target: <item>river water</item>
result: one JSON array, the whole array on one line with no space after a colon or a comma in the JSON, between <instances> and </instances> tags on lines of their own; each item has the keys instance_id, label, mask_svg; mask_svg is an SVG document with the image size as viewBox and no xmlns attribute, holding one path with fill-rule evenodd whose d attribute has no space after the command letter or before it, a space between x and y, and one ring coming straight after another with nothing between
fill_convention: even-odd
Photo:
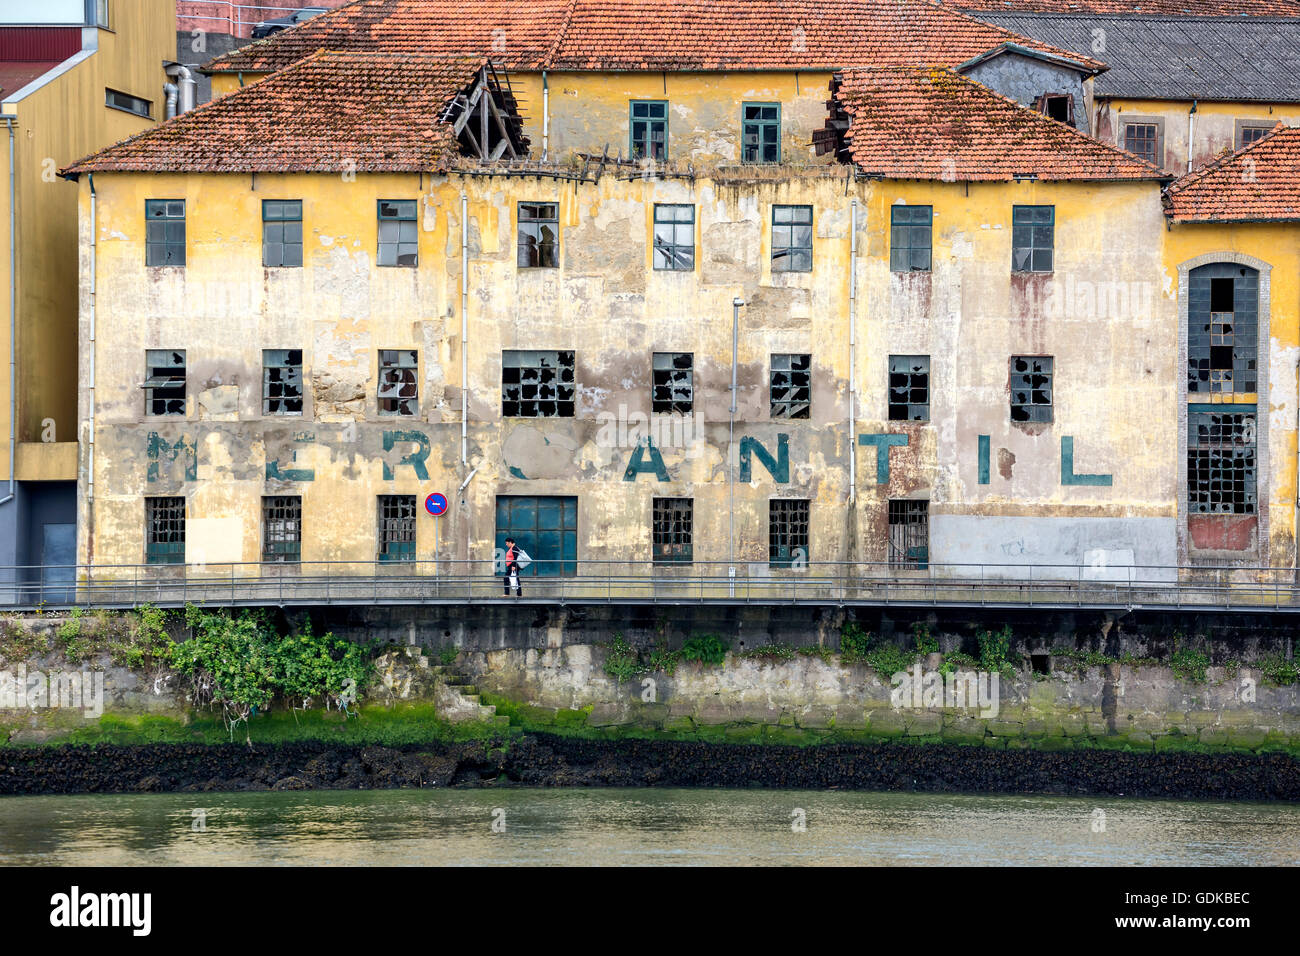
<instances>
[{"instance_id":1,"label":"river water","mask_svg":"<svg viewBox=\"0 0 1300 956\"><path fill-rule=\"evenodd\" d=\"M1200 865L1300 865L1300 804L1204 803L1080 798L761 790L611 789L511 789L487 790L397 790L8 797L0 798L0 865L461 864L597 864Z\"/></svg>"}]
</instances>

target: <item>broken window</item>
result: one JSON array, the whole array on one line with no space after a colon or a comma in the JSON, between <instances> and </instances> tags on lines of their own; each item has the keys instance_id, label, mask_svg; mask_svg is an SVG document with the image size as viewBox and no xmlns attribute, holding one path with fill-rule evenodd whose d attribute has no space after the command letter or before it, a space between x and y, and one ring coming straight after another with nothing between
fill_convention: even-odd
<instances>
[{"instance_id":1,"label":"broken window","mask_svg":"<svg viewBox=\"0 0 1300 956\"><path fill-rule=\"evenodd\" d=\"M655 497L653 501L653 560L655 564L690 563L693 557L693 498L663 498Z\"/></svg>"},{"instance_id":2,"label":"broken window","mask_svg":"<svg viewBox=\"0 0 1300 956\"><path fill-rule=\"evenodd\" d=\"M517 267L522 268L553 268L558 266L558 203L523 203L518 204L518 234Z\"/></svg>"},{"instance_id":3,"label":"broken window","mask_svg":"<svg viewBox=\"0 0 1300 956\"><path fill-rule=\"evenodd\" d=\"M379 495L378 500L378 544L377 559L381 562L414 562L416 555L416 497L412 495Z\"/></svg>"},{"instance_id":4,"label":"broken window","mask_svg":"<svg viewBox=\"0 0 1300 956\"><path fill-rule=\"evenodd\" d=\"M890 248L891 272L930 271L932 252L932 206L893 205L891 209L891 227Z\"/></svg>"},{"instance_id":5,"label":"broken window","mask_svg":"<svg viewBox=\"0 0 1300 956\"><path fill-rule=\"evenodd\" d=\"M378 408L381 415L414 416L417 411L418 388L417 383L418 363L417 350L379 350L379 365Z\"/></svg>"},{"instance_id":6,"label":"broken window","mask_svg":"<svg viewBox=\"0 0 1300 956\"><path fill-rule=\"evenodd\" d=\"M1256 494L1256 410L1254 406L1194 406L1189 406L1187 454L1188 512L1195 514L1255 514L1257 509Z\"/></svg>"},{"instance_id":7,"label":"broken window","mask_svg":"<svg viewBox=\"0 0 1300 956\"><path fill-rule=\"evenodd\" d=\"M769 563L771 567L802 568L806 566L809 555L809 524L810 502L806 499L771 499L769 503Z\"/></svg>"},{"instance_id":8,"label":"broken window","mask_svg":"<svg viewBox=\"0 0 1300 956\"><path fill-rule=\"evenodd\" d=\"M1257 270L1230 263L1215 263L1190 270L1188 281L1188 393L1230 394L1255 393L1258 388L1257 358L1258 346L1259 279Z\"/></svg>"},{"instance_id":9,"label":"broken window","mask_svg":"<svg viewBox=\"0 0 1300 956\"><path fill-rule=\"evenodd\" d=\"M1010 364L1010 409L1011 421L1016 423L1039 422L1051 422L1053 418L1052 393L1053 358L1044 356L1012 356Z\"/></svg>"},{"instance_id":10,"label":"broken window","mask_svg":"<svg viewBox=\"0 0 1300 956\"><path fill-rule=\"evenodd\" d=\"M398 201L379 200L378 205L378 266L416 267L418 262L417 202L412 200Z\"/></svg>"},{"instance_id":11,"label":"broken window","mask_svg":"<svg viewBox=\"0 0 1300 956\"><path fill-rule=\"evenodd\" d=\"M1126 123L1124 127L1124 148L1128 151L1154 165L1160 166L1159 158L1159 126L1154 123Z\"/></svg>"},{"instance_id":12,"label":"broken window","mask_svg":"<svg viewBox=\"0 0 1300 956\"><path fill-rule=\"evenodd\" d=\"M654 204L654 242L653 267L658 270L693 271L695 263L695 206L683 204Z\"/></svg>"},{"instance_id":13,"label":"broken window","mask_svg":"<svg viewBox=\"0 0 1300 956\"><path fill-rule=\"evenodd\" d=\"M181 497L145 497L146 519L146 564L183 564L185 560L185 499Z\"/></svg>"},{"instance_id":14,"label":"broken window","mask_svg":"<svg viewBox=\"0 0 1300 956\"><path fill-rule=\"evenodd\" d=\"M810 417L811 387L811 354L772 354L770 373L770 418L806 419Z\"/></svg>"},{"instance_id":15,"label":"broken window","mask_svg":"<svg viewBox=\"0 0 1300 956\"><path fill-rule=\"evenodd\" d=\"M1270 125L1256 125L1256 126L1241 124L1238 128L1236 148L1240 149L1253 143L1264 137L1273 127Z\"/></svg>"},{"instance_id":16,"label":"broken window","mask_svg":"<svg viewBox=\"0 0 1300 956\"><path fill-rule=\"evenodd\" d=\"M302 415L303 407L302 351L298 349L264 350L263 415Z\"/></svg>"},{"instance_id":17,"label":"broken window","mask_svg":"<svg viewBox=\"0 0 1300 956\"><path fill-rule=\"evenodd\" d=\"M1054 206L1048 205L1022 206L1016 204L1013 208L1013 272L1026 272L1047 273L1053 271L1054 227Z\"/></svg>"},{"instance_id":18,"label":"broken window","mask_svg":"<svg viewBox=\"0 0 1300 956\"><path fill-rule=\"evenodd\" d=\"M502 359L502 416L506 418L517 417L574 417L576 389L575 374L575 353L571 351L505 350Z\"/></svg>"},{"instance_id":19,"label":"broken window","mask_svg":"<svg viewBox=\"0 0 1300 956\"><path fill-rule=\"evenodd\" d=\"M808 272L812 271L812 256L813 246L812 223L813 207L806 205L774 205L772 223L772 272Z\"/></svg>"},{"instance_id":20,"label":"broken window","mask_svg":"<svg viewBox=\"0 0 1300 956\"><path fill-rule=\"evenodd\" d=\"M655 352L652 359L652 413L674 413L690 415L693 409L693 353L669 353Z\"/></svg>"},{"instance_id":21,"label":"broken window","mask_svg":"<svg viewBox=\"0 0 1300 956\"><path fill-rule=\"evenodd\" d=\"M742 163L780 163L780 103L744 103L743 107L742 136Z\"/></svg>"},{"instance_id":22,"label":"broken window","mask_svg":"<svg viewBox=\"0 0 1300 956\"><path fill-rule=\"evenodd\" d=\"M270 563L299 563L301 559L302 529L300 496L263 496L263 536L262 561Z\"/></svg>"},{"instance_id":23,"label":"broken window","mask_svg":"<svg viewBox=\"0 0 1300 956\"><path fill-rule=\"evenodd\" d=\"M666 101L630 101L630 150L632 159L641 159L646 158L657 161L666 160L667 126L667 111L668 105Z\"/></svg>"},{"instance_id":24,"label":"broken window","mask_svg":"<svg viewBox=\"0 0 1300 956\"><path fill-rule=\"evenodd\" d=\"M1074 126L1073 96L1069 94L1045 94L1038 98L1037 106L1040 112L1052 119Z\"/></svg>"},{"instance_id":25,"label":"broken window","mask_svg":"<svg viewBox=\"0 0 1300 956\"><path fill-rule=\"evenodd\" d=\"M888 503L889 563L892 568L923 569L928 568L928 500L890 499Z\"/></svg>"},{"instance_id":26,"label":"broken window","mask_svg":"<svg viewBox=\"0 0 1300 956\"><path fill-rule=\"evenodd\" d=\"M301 267L303 259L302 202L298 200L264 200L262 204L263 216L263 267Z\"/></svg>"},{"instance_id":27,"label":"broken window","mask_svg":"<svg viewBox=\"0 0 1300 956\"><path fill-rule=\"evenodd\" d=\"M184 350L146 350L146 379L143 385L146 399L146 414L155 416L186 415L186 356Z\"/></svg>"},{"instance_id":28,"label":"broken window","mask_svg":"<svg viewBox=\"0 0 1300 956\"><path fill-rule=\"evenodd\" d=\"M184 200L146 200L146 266L184 266L186 262L186 224Z\"/></svg>"},{"instance_id":29,"label":"broken window","mask_svg":"<svg viewBox=\"0 0 1300 956\"><path fill-rule=\"evenodd\" d=\"M929 421L929 385L930 363L929 356L890 355L889 360L888 420L913 421Z\"/></svg>"}]
</instances>

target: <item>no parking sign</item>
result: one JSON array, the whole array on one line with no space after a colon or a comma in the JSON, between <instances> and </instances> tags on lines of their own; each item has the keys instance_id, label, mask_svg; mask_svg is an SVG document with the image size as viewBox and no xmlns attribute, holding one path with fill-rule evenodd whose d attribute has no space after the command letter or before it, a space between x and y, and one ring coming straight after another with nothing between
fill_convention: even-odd
<instances>
[{"instance_id":1,"label":"no parking sign","mask_svg":"<svg viewBox=\"0 0 1300 956\"><path fill-rule=\"evenodd\" d=\"M444 494L435 492L427 496L424 503L426 511L433 517L440 517L445 513L448 507L448 500Z\"/></svg>"}]
</instances>

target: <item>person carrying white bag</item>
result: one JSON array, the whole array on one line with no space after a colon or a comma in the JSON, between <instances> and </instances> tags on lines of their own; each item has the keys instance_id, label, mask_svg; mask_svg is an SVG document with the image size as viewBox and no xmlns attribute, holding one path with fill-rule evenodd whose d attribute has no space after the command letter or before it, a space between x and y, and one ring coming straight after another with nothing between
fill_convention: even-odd
<instances>
[{"instance_id":1,"label":"person carrying white bag","mask_svg":"<svg viewBox=\"0 0 1300 956\"><path fill-rule=\"evenodd\" d=\"M505 542L506 546L505 557L505 575L503 580L504 592L503 596L509 596L513 586L516 597L522 596L522 590L520 578L520 572L532 562L531 557L519 547L512 537L507 537Z\"/></svg>"}]
</instances>

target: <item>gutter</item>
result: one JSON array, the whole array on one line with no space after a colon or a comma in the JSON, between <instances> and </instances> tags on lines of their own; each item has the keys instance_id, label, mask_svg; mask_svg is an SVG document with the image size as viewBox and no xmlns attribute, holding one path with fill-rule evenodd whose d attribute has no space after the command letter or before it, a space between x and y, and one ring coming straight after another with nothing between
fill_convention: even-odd
<instances>
[{"instance_id":1,"label":"gutter","mask_svg":"<svg viewBox=\"0 0 1300 956\"><path fill-rule=\"evenodd\" d=\"M9 469L8 492L0 501L1 506L14 500L16 495L16 337L17 318L16 309L16 187L14 115L4 115L3 118L8 128L9 154L9 292L10 318L9 359L9 442L8 465Z\"/></svg>"}]
</instances>

